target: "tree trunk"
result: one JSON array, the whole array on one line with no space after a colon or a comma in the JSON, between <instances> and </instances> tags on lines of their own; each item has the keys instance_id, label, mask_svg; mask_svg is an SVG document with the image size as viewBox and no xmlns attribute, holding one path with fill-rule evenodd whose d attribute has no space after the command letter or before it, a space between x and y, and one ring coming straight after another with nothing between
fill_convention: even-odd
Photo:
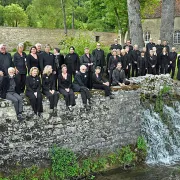
<instances>
[{"instance_id":1,"label":"tree trunk","mask_svg":"<svg viewBox=\"0 0 180 180\"><path fill-rule=\"evenodd\" d=\"M61 4L62 8L63 16L64 30L65 35L67 35L67 29L66 16L65 4L65 0L61 0Z\"/></svg>"},{"instance_id":2,"label":"tree trunk","mask_svg":"<svg viewBox=\"0 0 180 180\"><path fill-rule=\"evenodd\" d=\"M131 41L134 46L136 44L140 47L138 48L143 48L144 46L143 33L141 21L140 8L140 4L138 0L127 0L128 8L128 15L130 31L130 35Z\"/></svg>"},{"instance_id":3,"label":"tree trunk","mask_svg":"<svg viewBox=\"0 0 180 180\"><path fill-rule=\"evenodd\" d=\"M175 7L175 0L162 0L162 7L161 20L160 37L160 38L162 41L165 40L167 41L169 46L172 47L173 45L173 39L174 27L174 23Z\"/></svg>"}]
</instances>

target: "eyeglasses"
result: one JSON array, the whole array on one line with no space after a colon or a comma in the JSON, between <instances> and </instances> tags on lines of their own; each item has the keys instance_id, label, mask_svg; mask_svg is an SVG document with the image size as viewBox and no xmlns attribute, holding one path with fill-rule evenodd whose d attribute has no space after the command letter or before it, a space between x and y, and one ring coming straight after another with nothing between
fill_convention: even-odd
<instances>
[{"instance_id":1,"label":"eyeglasses","mask_svg":"<svg viewBox=\"0 0 180 180\"><path fill-rule=\"evenodd\" d=\"M87 69L83 69L81 70L85 70Z\"/></svg>"}]
</instances>

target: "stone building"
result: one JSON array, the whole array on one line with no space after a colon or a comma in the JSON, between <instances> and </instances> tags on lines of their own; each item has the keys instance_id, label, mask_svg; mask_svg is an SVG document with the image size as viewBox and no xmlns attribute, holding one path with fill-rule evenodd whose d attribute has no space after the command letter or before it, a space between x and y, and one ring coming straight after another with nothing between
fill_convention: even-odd
<instances>
[{"instance_id":1,"label":"stone building","mask_svg":"<svg viewBox=\"0 0 180 180\"><path fill-rule=\"evenodd\" d=\"M142 24L143 28L144 38L146 44L149 40L149 38L153 38L155 44L160 37L160 33L161 19L161 3L160 6L156 9L154 14L150 15L147 16L146 19L144 19ZM173 31L173 43L176 48L180 51L180 0L176 0L175 11L174 33Z\"/></svg>"}]
</instances>

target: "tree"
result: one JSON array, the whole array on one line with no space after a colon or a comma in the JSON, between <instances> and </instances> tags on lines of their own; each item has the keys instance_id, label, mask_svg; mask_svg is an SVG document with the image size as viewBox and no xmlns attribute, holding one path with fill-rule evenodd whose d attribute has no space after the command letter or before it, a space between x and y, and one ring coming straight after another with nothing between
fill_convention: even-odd
<instances>
[{"instance_id":1,"label":"tree","mask_svg":"<svg viewBox=\"0 0 180 180\"><path fill-rule=\"evenodd\" d=\"M175 0L162 0L162 6L161 21L160 36L161 40L167 40L167 41L169 44L171 48L173 45L173 38L174 26L174 22L175 6Z\"/></svg>"},{"instance_id":2,"label":"tree","mask_svg":"<svg viewBox=\"0 0 180 180\"><path fill-rule=\"evenodd\" d=\"M7 23L7 25L14 27L23 26L27 26L28 22L28 17L22 7L21 7L17 4L13 4L6 6L4 9L4 17L3 15L5 23Z\"/></svg>"},{"instance_id":3,"label":"tree","mask_svg":"<svg viewBox=\"0 0 180 180\"><path fill-rule=\"evenodd\" d=\"M140 4L139 0L127 0L128 4L128 13L129 23L130 37L133 45L134 44L138 44L140 48L144 47L143 33L141 21L140 8Z\"/></svg>"},{"instance_id":4,"label":"tree","mask_svg":"<svg viewBox=\"0 0 180 180\"><path fill-rule=\"evenodd\" d=\"M66 11L65 6L66 8L65 0L61 0L61 4L63 16L64 32L66 36L67 34L67 28L66 15Z\"/></svg>"},{"instance_id":5,"label":"tree","mask_svg":"<svg viewBox=\"0 0 180 180\"><path fill-rule=\"evenodd\" d=\"M4 25L4 16L3 18L4 11L4 7L0 5L0 24L1 26Z\"/></svg>"}]
</instances>

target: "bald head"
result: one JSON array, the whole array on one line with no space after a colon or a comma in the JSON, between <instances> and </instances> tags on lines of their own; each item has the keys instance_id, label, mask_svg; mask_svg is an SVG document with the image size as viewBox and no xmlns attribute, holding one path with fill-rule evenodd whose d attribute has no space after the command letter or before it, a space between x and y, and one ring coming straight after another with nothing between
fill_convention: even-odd
<instances>
[{"instance_id":1,"label":"bald head","mask_svg":"<svg viewBox=\"0 0 180 180\"><path fill-rule=\"evenodd\" d=\"M80 67L80 71L81 73L85 73L87 68L85 65L81 65Z\"/></svg>"}]
</instances>

